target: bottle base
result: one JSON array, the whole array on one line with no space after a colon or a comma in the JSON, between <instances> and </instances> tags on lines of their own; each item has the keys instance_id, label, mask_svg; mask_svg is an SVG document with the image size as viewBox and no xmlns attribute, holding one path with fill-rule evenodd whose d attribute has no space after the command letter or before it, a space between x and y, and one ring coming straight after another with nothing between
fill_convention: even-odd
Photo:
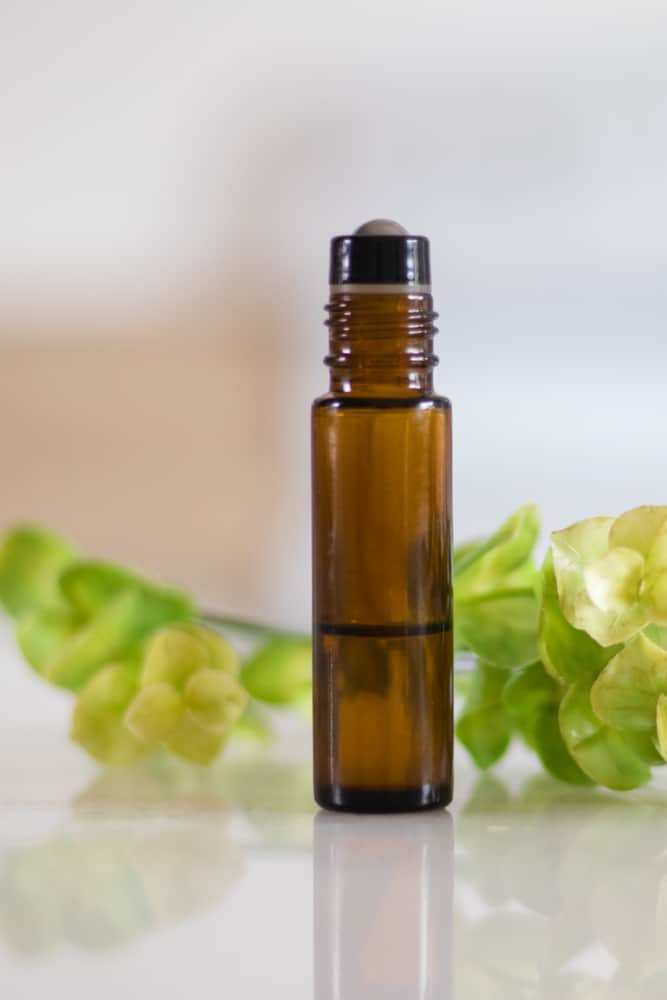
<instances>
[{"instance_id":1,"label":"bottle base","mask_svg":"<svg viewBox=\"0 0 667 1000\"><path fill-rule=\"evenodd\" d=\"M452 802L452 786L443 784L437 785L426 784L420 787L376 789L357 787L315 785L314 796L316 803L321 807L328 810L358 813L370 813L375 814L405 812L444 808Z\"/></svg>"}]
</instances>

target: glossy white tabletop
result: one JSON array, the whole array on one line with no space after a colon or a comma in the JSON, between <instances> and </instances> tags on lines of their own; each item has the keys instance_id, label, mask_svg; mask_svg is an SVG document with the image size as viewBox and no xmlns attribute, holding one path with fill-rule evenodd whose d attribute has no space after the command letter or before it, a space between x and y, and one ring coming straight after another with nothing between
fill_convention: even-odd
<instances>
[{"instance_id":1,"label":"glossy white tabletop","mask_svg":"<svg viewBox=\"0 0 667 1000\"><path fill-rule=\"evenodd\" d=\"M456 799L451 811L392 817L360 817L318 813L311 802L307 732L292 732L273 750L231 755L210 771L159 759L127 771L97 769L55 726L36 733L20 720L0 733L0 994L3 999L85 997L203 998L352 1000L518 998L626 998L667 996L667 793L664 782L627 796L572 790L538 774L526 756L517 750L495 774L479 778L461 752L458 759Z\"/></svg>"}]
</instances>

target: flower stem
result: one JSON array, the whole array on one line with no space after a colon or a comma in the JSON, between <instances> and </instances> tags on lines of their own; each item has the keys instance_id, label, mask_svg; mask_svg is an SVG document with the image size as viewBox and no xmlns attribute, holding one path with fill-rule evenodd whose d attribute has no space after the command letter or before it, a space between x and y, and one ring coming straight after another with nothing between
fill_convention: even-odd
<instances>
[{"instance_id":1,"label":"flower stem","mask_svg":"<svg viewBox=\"0 0 667 1000\"><path fill-rule=\"evenodd\" d=\"M211 611L203 610L199 617L202 624L218 628L244 632L249 635L268 638L278 637L305 640L311 638L308 634L294 630L274 626L251 620L237 618Z\"/></svg>"}]
</instances>

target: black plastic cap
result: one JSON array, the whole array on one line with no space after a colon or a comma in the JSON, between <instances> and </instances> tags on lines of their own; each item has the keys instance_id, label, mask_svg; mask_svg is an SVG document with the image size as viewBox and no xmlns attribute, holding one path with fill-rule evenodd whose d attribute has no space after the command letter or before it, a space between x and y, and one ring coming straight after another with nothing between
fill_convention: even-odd
<instances>
[{"instance_id":1,"label":"black plastic cap","mask_svg":"<svg viewBox=\"0 0 667 1000\"><path fill-rule=\"evenodd\" d=\"M333 285L358 284L374 284L430 286L430 265L429 242L425 236L396 235L355 234L334 237L331 242L330 268L329 283Z\"/></svg>"}]
</instances>

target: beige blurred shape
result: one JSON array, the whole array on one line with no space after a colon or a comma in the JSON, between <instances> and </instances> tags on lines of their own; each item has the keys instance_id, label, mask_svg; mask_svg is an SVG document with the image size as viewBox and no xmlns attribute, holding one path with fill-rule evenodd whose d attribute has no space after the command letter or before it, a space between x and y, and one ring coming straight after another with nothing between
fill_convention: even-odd
<instances>
[{"instance_id":1,"label":"beige blurred shape","mask_svg":"<svg viewBox=\"0 0 667 1000\"><path fill-rule=\"evenodd\" d=\"M32 321L28 311L11 323L12 339L0 340L0 526L26 520L39 522L70 536L95 554L126 562L194 590L204 604L249 615L272 613L268 565L274 565L281 542L281 424L276 418L280 389L277 353L283 351L280 312L260 295L230 297L225 301L156 308L141 317L125 314L111 317L78 311L50 322L48 340L29 326L47 322L43 315Z\"/></svg>"}]
</instances>

